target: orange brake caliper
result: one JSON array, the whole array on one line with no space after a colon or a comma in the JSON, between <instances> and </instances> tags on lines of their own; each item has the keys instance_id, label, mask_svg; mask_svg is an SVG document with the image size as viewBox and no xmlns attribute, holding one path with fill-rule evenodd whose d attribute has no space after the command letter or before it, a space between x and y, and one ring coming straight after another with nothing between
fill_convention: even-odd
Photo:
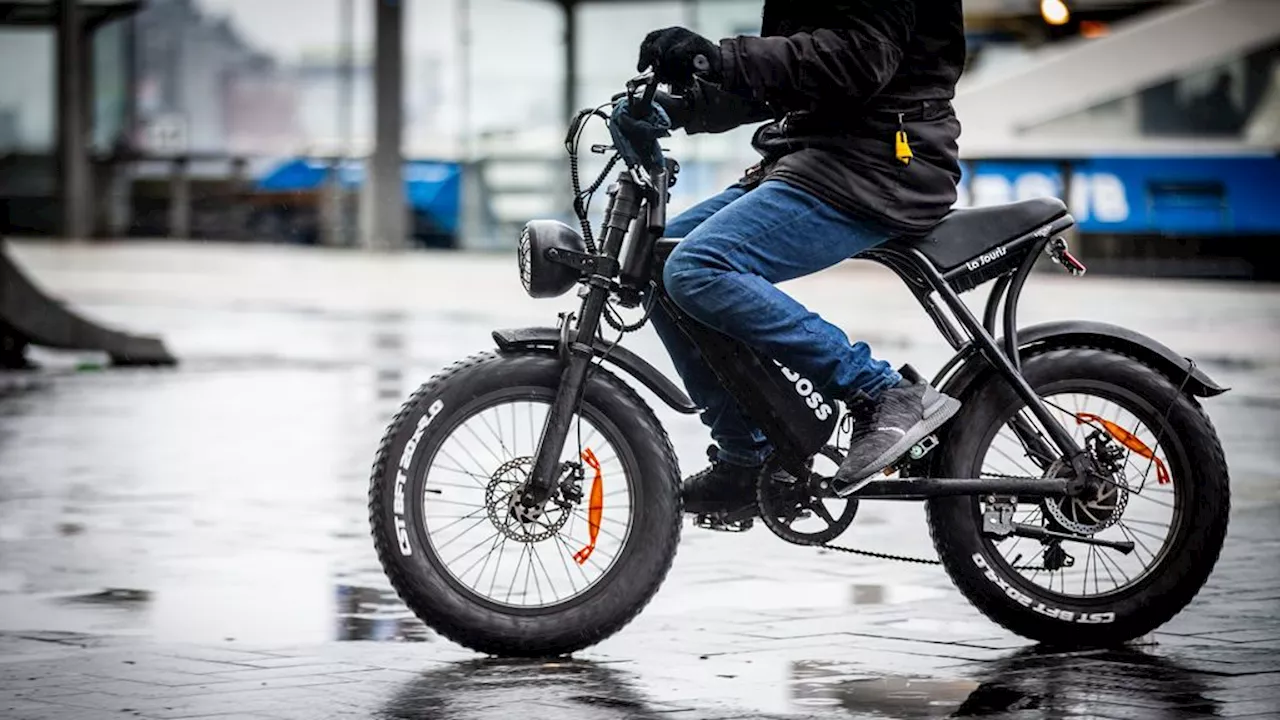
<instances>
[{"instance_id":1,"label":"orange brake caliper","mask_svg":"<svg viewBox=\"0 0 1280 720\"><path fill-rule=\"evenodd\" d=\"M1115 423L1090 413L1080 412L1075 416L1079 424L1092 423L1098 423L1117 441L1130 450L1149 460L1154 461L1157 471L1157 479L1159 484L1167 484L1171 481L1167 469L1161 459L1155 456L1155 452L1136 436Z\"/></svg>"},{"instance_id":2,"label":"orange brake caliper","mask_svg":"<svg viewBox=\"0 0 1280 720\"><path fill-rule=\"evenodd\" d=\"M573 555L573 559L580 565L584 564L595 549L603 510L603 480L601 466L593 451L589 448L582 452L582 458L594 471L594 476L592 484L588 509L588 519L589 541L587 545Z\"/></svg>"}]
</instances>

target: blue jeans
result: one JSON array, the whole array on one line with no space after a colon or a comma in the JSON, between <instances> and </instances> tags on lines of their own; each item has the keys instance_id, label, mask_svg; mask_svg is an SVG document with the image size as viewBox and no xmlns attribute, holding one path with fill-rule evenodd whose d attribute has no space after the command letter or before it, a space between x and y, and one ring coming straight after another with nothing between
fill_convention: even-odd
<instances>
[{"instance_id":1,"label":"blue jeans","mask_svg":"<svg viewBox=\"0 0 1280 720\"><path fill-rule=\"evenodd\" d=\"M696 205L669 222L666 236L684 238L672 253L662 274L666 290L677 306L694 319L739 340L811 379L827 397L843 397L860 390L873 397L902 379L888 363L873 359L866 343L851 344L845 333L776 288L773 284L818 272L890 239L893 234L871 222L846 215L804 191L779 181L767 181L750 191L735 186ZM736 465L760 464L771 451L767 438L745 415L668 314L655 305L652 321L693 401L704 409L701 416L719 447L719 457Z\"/></svg>"}]
</instances>

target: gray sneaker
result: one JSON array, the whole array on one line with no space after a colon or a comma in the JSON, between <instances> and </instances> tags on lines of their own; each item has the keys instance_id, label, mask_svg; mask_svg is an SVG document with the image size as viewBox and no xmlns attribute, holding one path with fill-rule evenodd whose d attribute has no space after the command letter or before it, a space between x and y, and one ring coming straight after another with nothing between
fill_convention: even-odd
<instances>
[{"instance_id":1,"label":"gray sneaker","mask_svg":"<svg viewBox=\"0 0 1280 720\"><path fill-rule=\"evenodd\" d=\"M904 379L899 385L884 391L874 400L861 393L847 401L853 424L850 450L835 476L837 495L846 495L856 491L955 415L962 405L959 401L936 390L924 382L913 384Z\"/></svg>"}]
</instances>

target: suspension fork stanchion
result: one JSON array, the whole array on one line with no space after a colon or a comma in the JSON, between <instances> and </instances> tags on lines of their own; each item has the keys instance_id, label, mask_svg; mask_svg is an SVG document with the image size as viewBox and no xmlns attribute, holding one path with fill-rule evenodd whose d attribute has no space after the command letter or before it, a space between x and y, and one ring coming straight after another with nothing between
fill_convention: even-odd
<instances>
[{"instance_id":1,"label":"suspension fork stanchion","mask_svg":"<svg viewBox=\"0 0 1280 720\"><path fill-rule=\"evenodd\" d=\"M998 372L1004 376L1049 434L1054 443L1070 462L1078 477L1082 477L1090 470L1087 457L1071 435L1052 415L1042 400L1029 385L1011 359L1004 354L966 305L929 262L919 251L911 250L919 270L927 281L942 298L952 313L973 339L974 343Z\"/></svg>"},{"instance_id":2,"label":"suspension fork stanchion","mask_svg":"<svg viewBox=\"0 0 1280 720\"><path fill-rule=\"evenodd\" d=\"M574 416L580 406L593 356L591 348L599 326L599 321L611 291L612 279L596 273L586 280L587 291L582 304L576 329L570 333L571 339L557 394L544 424L538 445L534 466L521 496L521 504L528 508L540 507L553 492L559 472L559 461ZM617 257L627 230L638 213L641 189L626 173L622 173L612 195L606 214L602 239L602 254L612 258Z\"/></svg>"}]
</instances>

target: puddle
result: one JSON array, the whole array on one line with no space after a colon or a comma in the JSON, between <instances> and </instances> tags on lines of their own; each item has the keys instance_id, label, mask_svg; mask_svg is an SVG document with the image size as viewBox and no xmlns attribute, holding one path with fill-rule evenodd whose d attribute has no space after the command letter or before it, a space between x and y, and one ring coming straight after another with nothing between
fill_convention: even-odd
<instances>
[{"instance_id":1,"label":"puddle","mask_svg":"<svg viewBox=\"0 0 1280 720\"><path fill-rule=\"evenodd\" d=\"M139 609L144 607L153 599L153 594L146 590L122 588L109 588L100 592L61 598L60 602L67 604L105 605L127 609Z\"/></svg>"},{"instance_id":2,"label":"puddle","mask_svg":"<svg viewBox=\"0 0 1280 720\"><path fill-rule=\"evenodd\" d=\"M850 603L855 606L884 605L905 603L944 596L946 593L938 589L920 586L896 584L891 585L881 584L855 584L851 586Z\"/></svg>"},{"instance_id":3,"label":"puddle","mask_svg":"<svg viewBox=\"0 0 1280 720\"><path fill-rule=\"evenodd\" d=\"M436 638L435 633L429 629L401 603L393 591L344 585L338 585L336 589L337 601L336 609L337 623L335 640L344 641L392 641L421 642Z\"/></svg>"},{"instance_id":4,"label":"puddle","mask_svg":"<svg viewBox=\"0 0 1280 720\"><path fill-rule=\"evenodd\" d=\"M807 709L822 708L841 708L855 713L880 715L891 718L923 718L948 717L965 714L962 710L974 706L971 698L980 687L980 683L970 679L944 679L925 677L871 674L866 667L853 667L844 662L801 661L793 664L791 670L791 699L796 706Z\"/></svg>"}]
</instances>

